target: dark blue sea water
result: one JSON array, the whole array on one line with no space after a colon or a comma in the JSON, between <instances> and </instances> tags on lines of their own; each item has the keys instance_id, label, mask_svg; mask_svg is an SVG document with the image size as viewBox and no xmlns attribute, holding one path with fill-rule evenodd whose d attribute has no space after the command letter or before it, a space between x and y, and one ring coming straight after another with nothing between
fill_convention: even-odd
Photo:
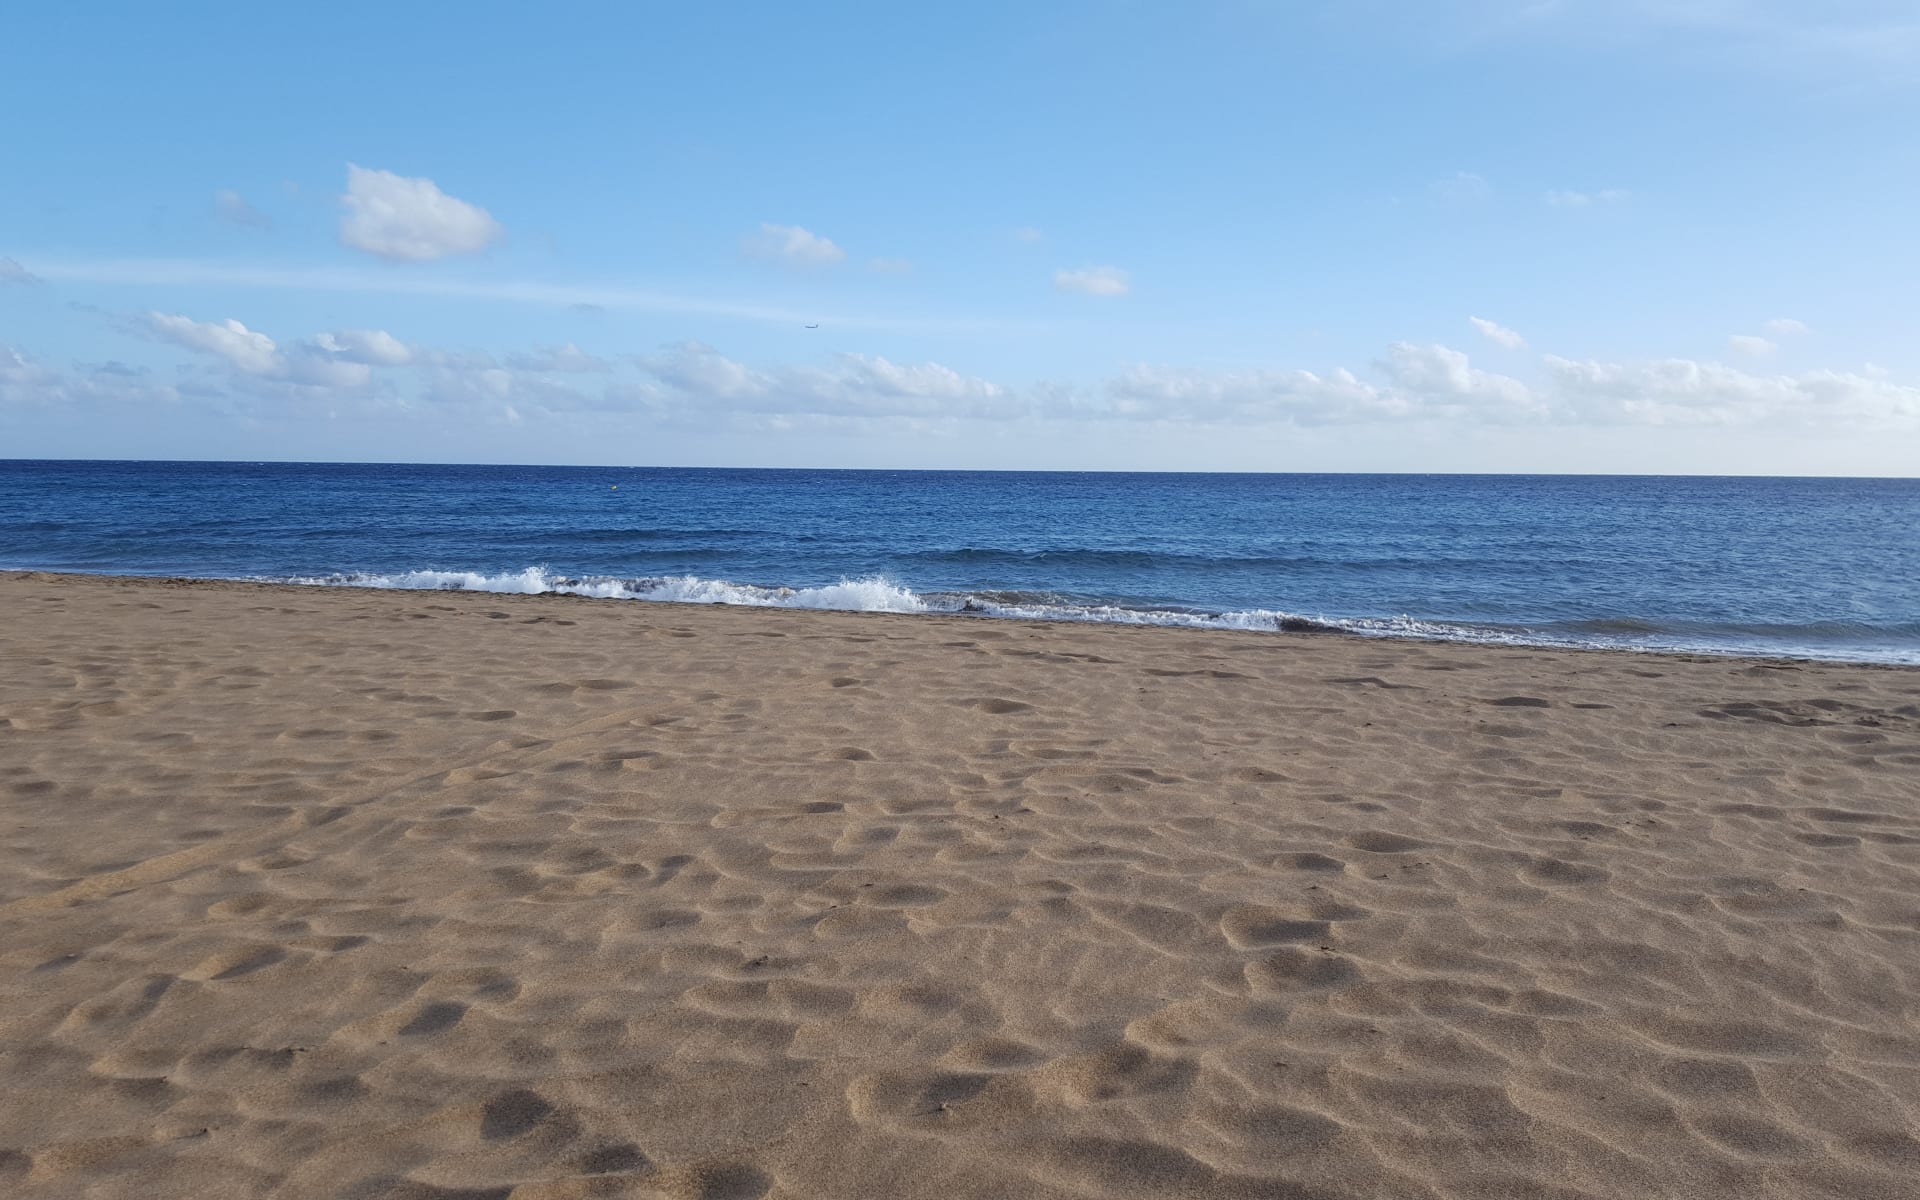
<instances>
[{"instance_id":1,"label":"dark blue sea water","mask_svg":"<svg viewBox=\"0 0 1920 1200\"><path fill-rule=\"evenodd\" d=\"M1377 636L1664 648L1920 663L1920 480L1592 477L962 473L439 466L0 461L0 567L284 580L326 585L574 592L607 597L1219 626L1257 630L1330 629Z\"/></svg>"}]
</instances>

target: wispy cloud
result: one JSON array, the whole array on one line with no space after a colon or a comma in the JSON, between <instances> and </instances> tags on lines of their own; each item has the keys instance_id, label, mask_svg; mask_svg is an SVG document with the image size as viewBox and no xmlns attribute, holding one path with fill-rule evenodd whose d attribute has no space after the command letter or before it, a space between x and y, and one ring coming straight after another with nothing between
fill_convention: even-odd
<instances>
[{"instance_id":1,"label":"wispy cloud","mask_svg":"<svg viewBox=\"0 0 1920 1200\"><path fill-rule=\"evenodd\" d=\"M1764 326L1767 333L1775 337L1791 337L1806 336L1812 332L1810 327L1802 321L1791 318L1776 318L1766 322Z\"/></svg>"},{"instance_id":2,"label":"wispy cloud","mask_svg":"<svg viewBox=\"0 0 1920 1200\"><path fill-rule=\"evenodd\" d=\"M869 269L875 273L886 274L907 274L913 272L914 266L913 261L903 258L895 258L881 257L872 259L869 264Z\"/></svg>"},{"instance_id":3,"label":"wispy cloud","mask_svg":"<svg viewBox=\"0 0 1920 1200\"><path fill-rule=\"evenodd\" d=\"M668 397L700 411L727 410L773 415L882 418L1006 418L1020 415L1023 407L1007 388L936 363L902 364L879 356L850 353L836 354L824 365L798 365L761 369L730 359L711 346L699 343L684 343L635 360L641 371Z\"/></svg>"},{"instance_id":4,"label":"wispy cloud","mask_svg":"<svg viewBox=\"0 0 1920 1200\"><path fill-rule=\"evenodd\" d=\"M1797 375L1755 375L1730 366L1679 359L1615 363L1570 360L1549 355L1545 362L1557 408L1564 420L1591 423L1663 425L1775 425L1823 429L1839 426L1912 428L1920 420L1920 387L1902 385L1873 372L1818 371Z\"/></svg>"},{"instance_id":5,"label":"wispy cloud","mask_svg":"<svg viewBox=\"0 0 1920 1200\"><path fill-rule=\"evenodd\" d=\"M147 371L114 363L65 371L34 358L13 347L0 344L0 405L24 407L83 409L96 418L118 410L179 403L183 397L174 385L152 383Z\"/></svg>"},{"instance_id":6,"label":"wispy cloud","mask_svg":"<svg viewBox=\"0 0 1920 1200\"><path fill-rule=\"evenodd\" d=\"M805 267L816 267L836 264L846 257L845 251L830 239L799 226L763 223L757 232L742 240L742 251L750 256L783 262L790 265Z\"/></svg>"},{"instance_id":7,"label":"wispy cloud","mask_svg":"<svg viewBox=\"0 0 1920 1200\"><path fill-rule=\"evenodd\" d=\"M1029 244L1041 242L1045 235L1040 229L1030 226L1025 226L1012 231L1015 240Z\"/></svg>"},{"instance_id":8,"label":"wispy cloud","mask_svg":"<svg viewBox=\"0 0 1920 1200\"><path fill-rule=\"evenodd\" d=\"M271 227L271 220L237 192L229 189L222 189L214 192L214 215L222 223L239 228L264 229Z\"/></svg>"},{"instance_id":9,"label":"wispy cloud","mask_svg":"<svg viewBox=\"0 0 1920 1200\"><path fill-rule=\"evenodd\" d=\"M1495 0L1475 7L1477 26L1466 38L1471 45L1523 39L1578 43L1583 49L1653 49L1680 56L1690 68L1705 64L1815 77L1846 74L1855 84L1869 78L1907 86L1914 82L1913 68L1920 63L1920 13L1907 0L1822 0L1821 4L1788 0Z\"/></svg>"},{"instance_id":10,"label":"wispy cloud","mask_svg":"<svg viewBox=\"0 0 1920 1200\"><path fill-rule=\"evenodd\" d=\"M1727 340L1730 349L1742 355L1756 358L1769 356L1777 350L1777 345L1767 338L1753 335L1731 335Z\"/></svg>"},{"instance_id":11,"label":"wispy cloud","mask_svg":"<svg viewBox=\"0 0 1920 1200\"><path fill-rule=\"evenodd\" d=\"M550 373L583 374L609 372L612 368L610 363L585 351L576 344L570 342L557 346L541 347L532 352L510 355L507 360L509 366L522 370Z\"/></svg>"},{"instance_id":12,"label":"wispy cloud","mask_svg":"<svg viewBox=\"0 0 1920 1200\"><path fill-rule=\"evenodd\" d=\"M1913 61L1920 56L1920 13L1902 0L1827 0L1815 5L1784 0L1632 0L1625 7L1632 18L1655 28L1690 30L1729 37L1751 48L1839 56L1850 59L1884 62ZM1592 8L1595 0L1589 0L1580 7Z\"/></svg>"},{"instance_id":13,"label":"wispy cloud","mask_svg":"<svg viewBox=\"0 0 1920 1200\"><path fill-rule=\"evenodd\" d=\"M800 310L729 299L685 295L617 285L442 278L430 274L374 269L271 266L170 259L119 259L94 261L34 262L32 272L47 279L75 282L180 288L229 287L296 291L419 296L556 307L585 312L615 310L658 312L785 325L826 320L841 328L906 332L972 332L1034 330L1044 327L1035 323L960 316L916 317Z\"/></svg>"},{"instance_id":14,"label":"wispy cloud","mask_svg":"<svg viewBox=\"0 0 1920 1200\"><path fill-rule=\"evenodd\" d=\"M29 271L17 261L11 258L0 257L0 286L37 286L45 282L41 277Z\"/></svg>"},{"instance_id":15,"label":"wispy cloud","mask_svg":"<svg viewBox=\"0 0 1920 1200\"><path fill-rule=\"evenodd\" d=\"M1457 204L1472 204L1485 202L1493 196L1493 189L1490 183L1479 174L1467 171L1460 171L1451 176L1428 185L1430 193L1442 201Z\"/></svg>"},{"instance_id":16,"label":"wispy cloud","mask_svg":"<svg viewBox=\"0 0 1920 1200\"><path fill-rule=\"evenodd\" d=\"M1055 290L1105 297L1119 297L1129 294L1131 285L1129 272L1115 266L1095 266L1071 270L1063 269L1055 272L1054 281Z\"/></svg>"},{"instance_id":17,"label":"wispy cloud","mask_svg":"<svg viewBox=\"0 0 1920 1200\"><path fill-rule=\"evenodd\" d=\"M1363 380L1345 369L1324 373L1301 370L1261 369L1222 371L1140 364L1129 368L1089 392L1069 390L1049 396L1049 414L1073 418L1202 425L1252 425L1282 423L1314 425L1397 419L1410 415L1413 407L1395 391Z\"/></svg>"},{"instance_id":18,"label":"wispy cloud","mask_svg":"<svg viewBox=\"0 0 1920 1200\"><path fill-rule=\"evenodd\" d=\"M344 360L378 366L400 366L409 364L415 357L414 349L384 330L344 330L317 335L314 341L317 347Z\"/></svg>"},{"instance_id":19,"label":"wispy cloud","mask_svg":"<svg viewBox=\"0 0 1920 1200\"><path fill-rule=\"evenodd\" d=\"M1625 189L1609 188L1591 192L1571 190L1551 190L1545 193L1545 202L1550 206L1562 208L1584 208L1624 203L1631 198L1631 193Z\"/></svg>"},{"instance_id":20,"label":"wispy cloud","mask_svg":"<svg viewBox=\"0 0 1920 1200\"><path fill-rule=\"evenodd\" d=\"M1484 336L1495 343L1507 349L1517 349L1524 348L1526 344L1525 338L1516 331L1484 318L1474 316L1469 318L1470 323Z\"/></svg>"}]
</instances>

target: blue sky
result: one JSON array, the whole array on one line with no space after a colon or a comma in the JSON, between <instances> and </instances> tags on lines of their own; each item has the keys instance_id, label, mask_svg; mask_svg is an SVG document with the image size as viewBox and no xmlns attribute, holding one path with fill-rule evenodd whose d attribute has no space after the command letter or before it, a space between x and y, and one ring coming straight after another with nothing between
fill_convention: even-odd
<instances>
[{"instance_id":1,"label":"blue sky","mask_svg":"<svg viewBox=\"0 0 1920 1200\"><path fill-rule=\"evenodd\" d=\"M31 5L9 15L10 62L0 85L0 456L494 461L821 466L1920 474L1920 3L1735 0L1350 0L1165 4L472 5L456 17L427 6Z\"/></svg>"}]
</instances>

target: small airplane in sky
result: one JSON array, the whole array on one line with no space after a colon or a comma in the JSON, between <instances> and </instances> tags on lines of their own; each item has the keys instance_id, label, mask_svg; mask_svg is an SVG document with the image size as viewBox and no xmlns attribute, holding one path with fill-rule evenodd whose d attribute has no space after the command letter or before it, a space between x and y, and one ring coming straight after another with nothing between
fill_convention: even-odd
<instances>
[{"instance_id":1,"label":"small airplane in sky","mask_svg":"<svg viewBox=\"0 0 1920 1200\"><path fill-rule=\"evenodd\" d=\"M804 328L811 330L813 329L817 329L820 327L818 323L814 323L805 325Z\"/></svg>"}]
</instances>

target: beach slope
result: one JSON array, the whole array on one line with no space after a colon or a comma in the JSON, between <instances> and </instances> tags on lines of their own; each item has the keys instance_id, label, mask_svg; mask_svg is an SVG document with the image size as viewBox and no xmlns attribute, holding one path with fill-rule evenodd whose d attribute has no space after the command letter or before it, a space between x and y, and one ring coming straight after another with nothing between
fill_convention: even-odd
<instances>
[{"instance_id":1,"label":"beach slope","mask_svg":"<svg viewBox=\"0 0 1920 1200\"><path fill-rule=\"evenodd\" d=\"M1626 1198L1914 1197L1920 1166L1920 670L1185 630L16 574L0 580L0 1193L29 1196L365 1198L1127 1197Z\"/></svg>"}]
</instances>

